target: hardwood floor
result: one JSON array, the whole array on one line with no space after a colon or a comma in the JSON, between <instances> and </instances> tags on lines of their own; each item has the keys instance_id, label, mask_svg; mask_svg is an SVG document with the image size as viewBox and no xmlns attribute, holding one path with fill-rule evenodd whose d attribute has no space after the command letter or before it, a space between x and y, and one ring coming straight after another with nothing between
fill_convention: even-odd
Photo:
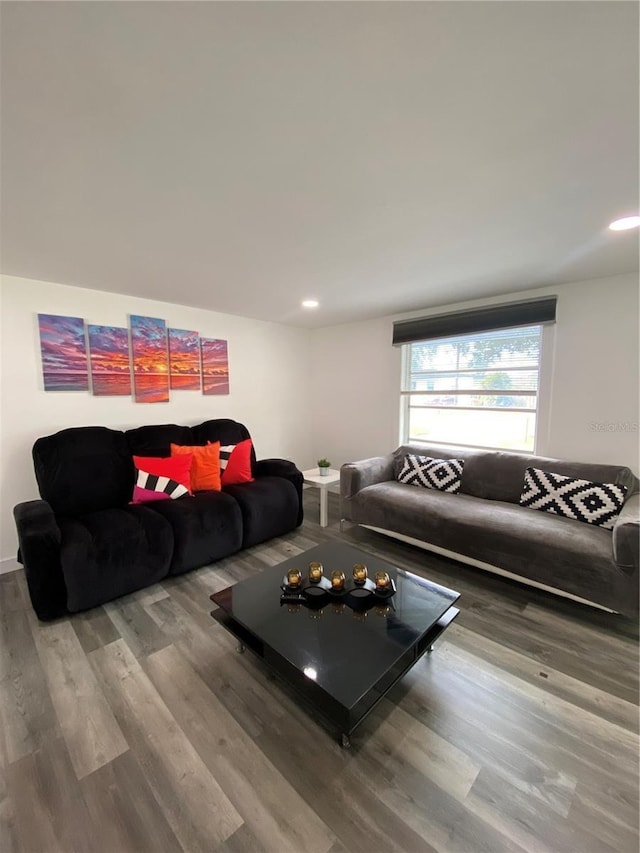
<instances>
[{"instance_id":1,"label":"hardwood floor","mask_svg":"<svg viewBox=\"0 0 640 853\"><path fill-rule=\"evenodd\" d=\"M22 571L0 576L0 766L1 853L165 851L335 853L413 851L556 851L638 853L638 623L598 611L453 562L355 527L339 532L337 496L330 494L330 527L319 528L317 490L307 490L305 525L290 535L80 615L44 624L32 614ZM345 751L301 709L293 695L252 654L238 655L233 639L210 618L209 594L323 541L339 537L461 592L460 615L430 655L422 659L354 733L352 749Z\"/></svg>"}]
</instances>

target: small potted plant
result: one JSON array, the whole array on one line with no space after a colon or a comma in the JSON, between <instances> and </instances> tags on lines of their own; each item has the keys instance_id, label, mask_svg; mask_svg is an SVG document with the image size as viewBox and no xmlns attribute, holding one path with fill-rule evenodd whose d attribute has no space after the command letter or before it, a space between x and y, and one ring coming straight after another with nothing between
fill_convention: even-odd
<instances>
[{"instance_id":1,"label":"small potted plant","mask_svg":"<svg viewBox=\"0 0 640 853\"><path fill-rule=\"evenodd\" d=\"M329 474L331 463L330 461L324 458L322 458L317 461L320 476L328 476Z\"/></svg>"}]
</instances>

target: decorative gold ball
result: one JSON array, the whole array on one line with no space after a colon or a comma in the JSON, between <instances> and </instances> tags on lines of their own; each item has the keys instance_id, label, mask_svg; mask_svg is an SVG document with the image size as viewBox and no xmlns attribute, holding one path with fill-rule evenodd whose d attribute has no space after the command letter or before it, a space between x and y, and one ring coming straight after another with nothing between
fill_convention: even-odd
<instances>
[{"instance_id":1,"label":"decorative gold ball","mask_svg":"<svg viewBox=\"0 0 640 853\"><path fill-rule=\"evenodd\" d=\"M353 566L353 577L355 582L362 584L367 578L368 573L366 565L362 563L358 563Z\"/></svg>"},{"instance_id":2,"label":"decorative gold ball","mask_svg":"<svg viewBox=\"0 0 640 853\"><path fill-rule=\"evenodd\" d=\"M382 590L386 590L390 585L390 578L388 572L380 571L375 573L375 582L377 589Z\"/></svg>"},{"instance_id":3,"label":"decorative gold ball","mask_svg":"<svg viewBox=\"0 0 640 853\"><path fill-rule=\"evenodd\" d=\"M321 562L313 561L308 564L308 572L309 580L313 583L319 582L323 575L323 566Z\"/></svg>"},{"instance_id":4,"label":"decorative gold ball","mask_svg":"<svg viewBox=\"0 0 640 853\"><path fill-rule=\"evenodd\" d=\"M292 587L297 587L301 585L302 579L302 574L299 568L293 568L288 570L287 575L287 581L288 585Z\"/></svg>"},{"instance_id":5,"label":"decorative gold ball","mask_svg":"<svg viewBox=\"0 0 640 853\"><path fill-rule=\"evenodd\" d=\"M331 580L332 588L339 591L343 589L345 584L345 573L341 570L334 570L332 573Z\"/></svg>"}]
</instances>

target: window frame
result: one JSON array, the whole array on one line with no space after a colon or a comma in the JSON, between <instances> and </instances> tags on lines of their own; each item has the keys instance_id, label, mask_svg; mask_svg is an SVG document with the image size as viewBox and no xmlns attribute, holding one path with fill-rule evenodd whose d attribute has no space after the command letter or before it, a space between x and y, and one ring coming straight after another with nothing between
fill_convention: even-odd
<instances>
[{"instance_id":1,"label":"window frame","mask_svg":"<svg viewBox=\"0 0 640 853\"><path fill-rule=\"evenodd\" d=\"M409 436L410 423L411 397L416 395L439 395L444 391L417 391L405 390L411 386L411 345L433 340L449 340L453 338L474 337L476 333L471 332L466 335L458 334L436 339L417 340L401 344L401 357L399 438L402 445L427 446L431 444L485 450L495 450L536 455L540 454L540 446L546 443L548 428L548 401L544 392L550 372L550 363L547 355L551 349L549 338L555 326L543 322L530 324L540 330L540 340L537 362L537 389L526 396L535 396L536 403L535 408L476 407L442 406L428 407L434 410L446 410L468 411L527 412L535 415L533 448L519 448L437 439L414 439ZM498 334L519 326L506 326L490 330ZM486 372L487 368L467 369L459 372ZM465 393L479 395L475 390L457 391L460 396ZM511 396L518 396L517 392L511 391ZM455 371L447 370L441 372L454 373ZM531 370L530 367L516 369ZM520 392L524 397L526 392Z\"/></svg>"}]
</instances>

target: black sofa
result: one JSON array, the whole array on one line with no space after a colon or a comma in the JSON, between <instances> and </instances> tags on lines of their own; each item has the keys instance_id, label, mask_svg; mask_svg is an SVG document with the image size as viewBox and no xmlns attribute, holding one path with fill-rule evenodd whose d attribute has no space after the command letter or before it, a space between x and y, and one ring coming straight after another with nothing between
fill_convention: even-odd
<instances>
[{"instance_id":1,"label":"black sofa","mask_svg":"<svg viewBox=\"0 0 640 853\"><path fill-rule=\"evenodd\" d=\"M123 432L102 427L70 428L37 440L33 448L35 472L42 500L23 502L14 508L19 544L18 560L23 563L33 608L41 620L51 620L66 613L86 610L169 577L217 561L238 551L290 531L302 523L302 474L292 462L281 459L257 460L252 449L253 482L224 486L221 491L200 492L190 496L144 504L130 504L134 481L133 456L170 456L170 443L193 446L218 441L223 445L235 444L251 437L245 426L231 419L216 419L194 426L162 425L145 426Z\"/></svg>"}]
</instances>

